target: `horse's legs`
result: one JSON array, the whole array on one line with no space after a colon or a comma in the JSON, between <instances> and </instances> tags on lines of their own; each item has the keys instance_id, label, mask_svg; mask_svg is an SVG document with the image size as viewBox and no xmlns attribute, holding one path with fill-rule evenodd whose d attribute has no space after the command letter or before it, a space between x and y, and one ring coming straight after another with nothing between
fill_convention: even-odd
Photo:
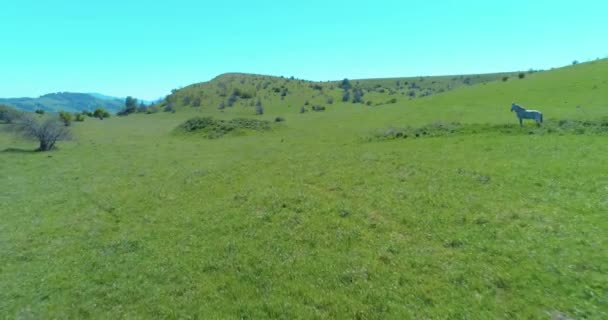
<instances>
[{"instance_id":1,"label":"horse's legs","mask_svg":"<svg viewBox=\"0 0 608 320\"><path fill-rule=\"evenodd\" d=\"M524 126L523 125L523 121L522 118L519 118L520 127Z\"/></svg>"}]
</instances>

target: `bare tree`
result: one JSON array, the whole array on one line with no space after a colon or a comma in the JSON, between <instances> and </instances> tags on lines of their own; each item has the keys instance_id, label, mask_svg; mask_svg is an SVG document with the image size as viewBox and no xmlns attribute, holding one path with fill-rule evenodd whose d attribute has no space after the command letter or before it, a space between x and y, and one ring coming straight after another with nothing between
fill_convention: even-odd
<instances>
[{"instance_id":1,"label":"bare tree","mask_svg":"<svg viewBox=\"0 0 608 320\"><path fill-rule=\"evenodd\" d=\"M40 120L33 116L29 115L24 115L18 125L19 130L24 137L31 139L38 140L40 144L37 151L49 151L53 149L57 141L70 139L70 130L56 117Z\"/></svg>"}]
</instances>

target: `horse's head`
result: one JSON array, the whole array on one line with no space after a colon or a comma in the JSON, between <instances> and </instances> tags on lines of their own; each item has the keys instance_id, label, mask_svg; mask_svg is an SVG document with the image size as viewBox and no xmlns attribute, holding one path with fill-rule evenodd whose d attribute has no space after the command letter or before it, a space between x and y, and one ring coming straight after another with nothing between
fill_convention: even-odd
<instances>
[{"instance_id":1,"label":"horse's head","mask_svg":"<svg viewBox=\"0 0 608 320\"><path fill-rule=\"evenodd\" d=\"M518 105L514 103L512 103L511 110L511 112L516 111L518 109Z\"/></svg>"}]
</instances>

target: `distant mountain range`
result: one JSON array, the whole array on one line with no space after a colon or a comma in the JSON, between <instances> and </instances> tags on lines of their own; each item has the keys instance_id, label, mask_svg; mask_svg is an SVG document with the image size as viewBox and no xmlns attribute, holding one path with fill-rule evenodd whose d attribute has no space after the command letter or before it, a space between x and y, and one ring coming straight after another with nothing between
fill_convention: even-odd
<instances>
[{"instance_id":1,"label":"distant mountain range","mask_svg":"<svg viewBox=\"0 0 608 320\"><path fill-rule=\"evenodd\" d=\"M120 111L124 106L124 99L97 94L81 93L59 92L44 95L37 98L0 98L0 104L8 105L24 111L33 111L40 109L50 112L65 111L74 112L78 112L86 110L92 111L98 108L103 108L114 113Z\"/></svg>"}]
</instances>

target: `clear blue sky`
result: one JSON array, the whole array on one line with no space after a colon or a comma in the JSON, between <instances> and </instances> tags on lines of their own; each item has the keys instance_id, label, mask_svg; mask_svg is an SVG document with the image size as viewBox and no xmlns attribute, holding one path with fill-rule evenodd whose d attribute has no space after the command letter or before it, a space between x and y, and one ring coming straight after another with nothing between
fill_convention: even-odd
<instances>
[{"instance_id":1,"label":"clear blue sky","mask_svg":"<svg viewBox=\"0 0 608 320\"><path fill-rule=\"evenodd\" d=\"M608 0L550 1L517 0L513 1L340 1L336 0L280 1L196 1L184 0L162 1L116 0L93 1L75 0L1 0L0 7L0 97L34 96L57 91L96 92L117 96L131 95L148 100L163 96L174 88L210 79L224 72L244 72L290 76L312 80L473 73L520 70L563 66L576 59L581 61L608 56Z\"/></svg>"}]
</instances>

